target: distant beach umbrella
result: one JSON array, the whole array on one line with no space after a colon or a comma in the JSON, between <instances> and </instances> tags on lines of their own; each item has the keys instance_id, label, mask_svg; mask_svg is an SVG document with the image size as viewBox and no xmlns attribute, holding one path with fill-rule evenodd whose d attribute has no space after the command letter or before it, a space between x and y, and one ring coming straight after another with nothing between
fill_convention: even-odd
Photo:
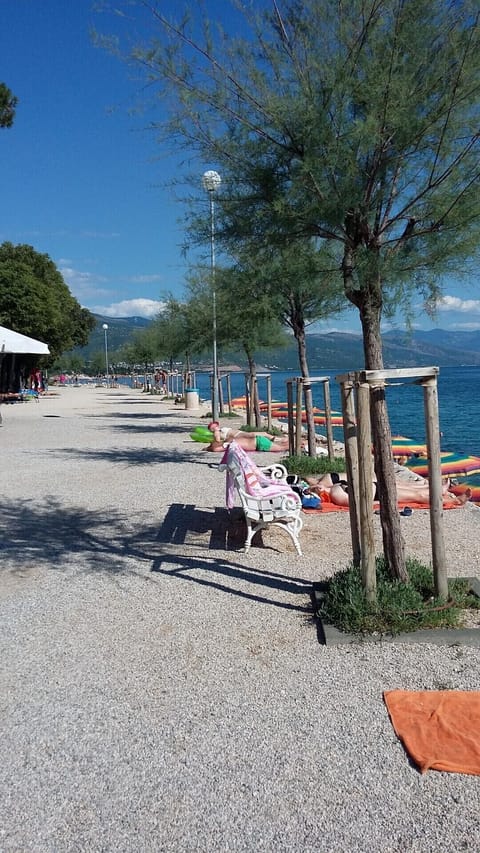
<instances>
[{"instance_id":1,"label":"distant beach umbrella","mask_svg":"<svg viewBox=\"0 0 480 853\"><path fill-rule=\"evenodd\" d=\"M440 465L442 476L454 476L452 477L466 476L469 474L480 473L480 458L478 457L452 453L442 453L441 458ZM425 477L428 476L428 460L410 460L406 463L408 468L417 474Z\"/></svg>"},{"instance_id":2,"label":"distant beach umbrella","mask_svg":"<svg viewBox=\"0 0 480 853\"><path fill-rule=\"evenodd\" d=\"M427 450L426 445L416 442L412 439L407 438L403 436L396 436L392 438L392 448L394 457L405 457L422 455L426 455Z\"/></svg>"}]
</instances>

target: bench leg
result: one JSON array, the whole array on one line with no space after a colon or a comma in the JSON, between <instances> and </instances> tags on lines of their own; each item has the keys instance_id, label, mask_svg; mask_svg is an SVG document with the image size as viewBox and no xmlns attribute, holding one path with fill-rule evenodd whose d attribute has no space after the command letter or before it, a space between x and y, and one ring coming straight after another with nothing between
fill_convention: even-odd
<instances>
[{"instance_id":1,"label":"bench leg","mask_svg":"<svg viewBox=\"0 0 480 853\"><path fill-rule=\"evenodd\" d=\"M286 532L291 538L298 555L302 557L302 552L298 536L300 532L302 525L301 521L288 523L276 522L275 521L263 523L261 522L257 522L253 526L252 520L246 517L247 531L247 536L243 552L248 553L250 549L252 540L256 533L262 529L267 529L270 525L278 527Z\"/></svg>"},{"instance_id":2,"label":"bench leg","mask_svg":"<svg viewBox=\"0 0 480 853\"><path fill-rule=\"evenodd\" d=\"M247 536L244 547L244 553L248 553L250 549L252 539L258 529L258 527L254 529L252 526L252 523L250 519L246 517L247 531Z\"/></svg>"},{"instance_id":3,"label":"bench leg","mask_svg":"<svg viewBox=\"0 0 480 853\"><path fill-rule=\"evenodd\" d=\"M286 528L291 537L296 550L298 555L302 556L301 546L300 545L297 534L287 528Z\"/></svg>"}]
</instances>

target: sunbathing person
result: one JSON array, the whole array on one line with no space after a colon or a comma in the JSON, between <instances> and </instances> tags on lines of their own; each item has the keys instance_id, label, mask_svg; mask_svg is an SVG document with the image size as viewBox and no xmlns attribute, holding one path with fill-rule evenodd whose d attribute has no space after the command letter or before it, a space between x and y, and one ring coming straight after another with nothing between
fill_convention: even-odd
<instances>
[{"instance_id":1,"label":"sunbathing person","mask_svg":"<svg viewBox=\"0 0 480 853\"><path fill-rule=\"evenodd\" d=\"M340 506L349 506L347 479L341 479L342 475L334 473L324 475L319 478L311 477L307 478L309 491L322 497L322 491L325 500ZM411 503L430 504L429 486L427 481L419 482L409 482L396 479L397 500L402 503ZM465 504L471 498L471 490L467 489L463 494L457 496L450 491L450 483L448 479L442 486L443 502L459 505ZM377 483L373 481L372 486L373 501L378 500Z\"/></svg>"},{"instance_id":2,"label":"sunbathing person","mask_svg":"<svg viewBox=\"0 0 480 853\"><path fill-rule=\"evenodd\" d=\"M206 446L205 450L216 452L223 452L228 445L234 440L247 452L288 452L289 448L289 441L287 435L277 436L272 435L266 432L247 432L240 430L236 431L225 427L221 428L218 422L211 422L208 427L213 433L214 437L212 442Z\"/></svg>"}]
</instances>

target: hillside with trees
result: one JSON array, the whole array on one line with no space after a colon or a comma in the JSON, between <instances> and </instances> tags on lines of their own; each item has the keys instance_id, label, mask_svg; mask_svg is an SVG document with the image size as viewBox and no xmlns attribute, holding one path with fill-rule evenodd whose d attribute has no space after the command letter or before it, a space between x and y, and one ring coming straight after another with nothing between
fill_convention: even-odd
<instances>
[{"instance_id":1,"label":"hillside with trees","mask_svg":"<svg viewBox=\"0 0 480 853\"><path fill-rule=\"evenodd\" d=\"M5 241L0 247L0 324L12 330L47 343L51 354L51 360L75 346L85 344L95 323L93 315L74 298L58 269L48 255L39 253L31 245L16 245Z\"/></svg>"},{"instance_id":2,"label":"hillside with trees","mask_svg":"<svg viewBox=\"0 0 480 853\"><path fill-rule=\"evenodd\" d=\"M383 361L387 367L451 366L480 365L480 331L452 331L435 329L427 331L415 331L408 333L404 330L389 331L382 335ZM307 333L306 343L309 362L312 372L359 369L364 367L363 343L361 334L337 332L323 333ZM76 348L71 352L80 359L76 370L84 369L95 354L101 353L100 362L103 367L104 339L103 323L108 325L108 345L112 361L120 362L122 349L133 342L136 334L151 327L152 321L140 317L112 318L94 314L96 323L85 346ZM255 358L262 369L298 371L298 352L296 342L291 335L285 344L254 351ZM245 371L248 365L245 353L240 348L224 346L219 353L219 366L235 364ZM211 369L211 348L207 344L193 360L193 366L201 365ZM160 345L154 357L155 362L167 361ZM184 363L181 352L177 360Z\"/></svg>"}]
</instances>

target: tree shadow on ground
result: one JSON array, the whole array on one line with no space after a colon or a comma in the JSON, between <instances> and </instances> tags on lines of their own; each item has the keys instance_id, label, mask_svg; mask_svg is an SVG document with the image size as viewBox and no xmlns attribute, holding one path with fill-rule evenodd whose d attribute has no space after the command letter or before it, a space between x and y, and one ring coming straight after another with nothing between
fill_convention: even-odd
<instances>
[{"instance_id":1,"label":"tree shadow on ground","mask_svg":"<svg viewBox=\"0 0 480 853\"><path fill-rule=\"evenodd\" d=\"M177 412L181 413L186 411L185 403L179 403L175 404L175 396L167 398L157 394L152 395L148 394L144 395L142 394L137 398L132 399L129 395L128 398L132 403L150 403L155 405L161 409L167 410L171 412ZM122 400L127 398L121 397ZM198 407L199 412L201 407Z\"/></svg>"},{"instance_id":2,"label":"tree shadow on ground","mask_svg":"<svg viewBox=\"0 0 480 853\"><path fill-rule=\"evenodd\" d=\"M164 463L189 463L204 464L206 460L199 458L197 454L186 451L170 450L165 450L154 448L119 448L99 449L64 448L57 450L48 449L48 454L56 458L65 458L92 461L103 461L122 464L126 466L146 466Z\"/></svg>"},{"instance_id":3,"label":"tree shadow on ground","mask_svg":"<svg viewBox=\"0 0 480 853\"><path fill-rule=\"evenodd\" d=\"M258 588L309 597L312 582L301 577L293 577L243 564L229 558L228 549L242 547L245 537L245 528L223 508L205 511L188 504L175 504L170 507L161 525L148 525L113 510L93 511L83 507L65 507L53 496L40 503L27 500L4 502L1 507L0 532L0 583L3 573L23 575L33 569L117 575L141 575L145 581L149 572L169 578L211 587L229 594L287 609L311 613L311 607L280 600L258 592ZM243 589L228 584L229 579L237 583L244 582L247 586ZM225 550L225 555L208 554L213 551ZM256 548L252 547L251 557L254 564ZM183 544L184 554L178 551Z\"/></svg>"},{"instance_id":4,"label":"tree shadow on ground","mask_svg":"<svg viewBox=\"0 0 480 853\"><path fill-rule=\"evenodd\" d=\"M175 434L184 435L186 442L188 440L190 444L192 440L185 431L185 427L169 424L163 424L159 423L155 424L123 423L118 423L114 425L109 423L99 427L101 429L107 429L113 433L134 434Z\"/></svg>"},{"instance_id":5,"label":"tree shadow on ground","mask_svg":"<svg viewBox=\"0 0 480 853\"><path fill-rule=\"evenodd\" d=\"M129 412L116 411L100 414L87 414L83 417L90 418L105 418L103 419L117 418L120 420L149 420L147 419L163 420L169 413L161 412Z\"/></svg>"},{"instance_id":6,"label":"tree shadow on ground","mask_svg":"<svg viewBox=\"0 0 480 853\"><path fill-rule=\"evenodd\" d=\"M158 408L159 401L154 398L147 399L147 398L140 396L137 398L132 399L130 395L119 394L117 393L106 399L102 397L98 399L101 399L108 404L116 405L120 399L122 401L122 405L126 404L135 405L156 405Z\"/></svg>"},{"instance_id":7,"label":"tree shadow on ground","mask_svg":"<svg viewBox=\"0 0 480 853\"><path fill-rule=\"evenodd\" d=\"M98 429L102 429L126 433L147 433L154 432L168 434L184 434L185 440L192 441L187 430L193 429L184 423L180 424L179 423L165 422L165 414L157 413L125 413L114 412L107 414L91 414L81 415L87 420L93 420L97 421ZM147 420L154 422L149 424L141 424L137 422ZM111 420L115 418L120 422L112 425ZM120 421L128 421L124 424ZM104 424L100 423L105 420Z\"/></svg>"}]
</instances>

